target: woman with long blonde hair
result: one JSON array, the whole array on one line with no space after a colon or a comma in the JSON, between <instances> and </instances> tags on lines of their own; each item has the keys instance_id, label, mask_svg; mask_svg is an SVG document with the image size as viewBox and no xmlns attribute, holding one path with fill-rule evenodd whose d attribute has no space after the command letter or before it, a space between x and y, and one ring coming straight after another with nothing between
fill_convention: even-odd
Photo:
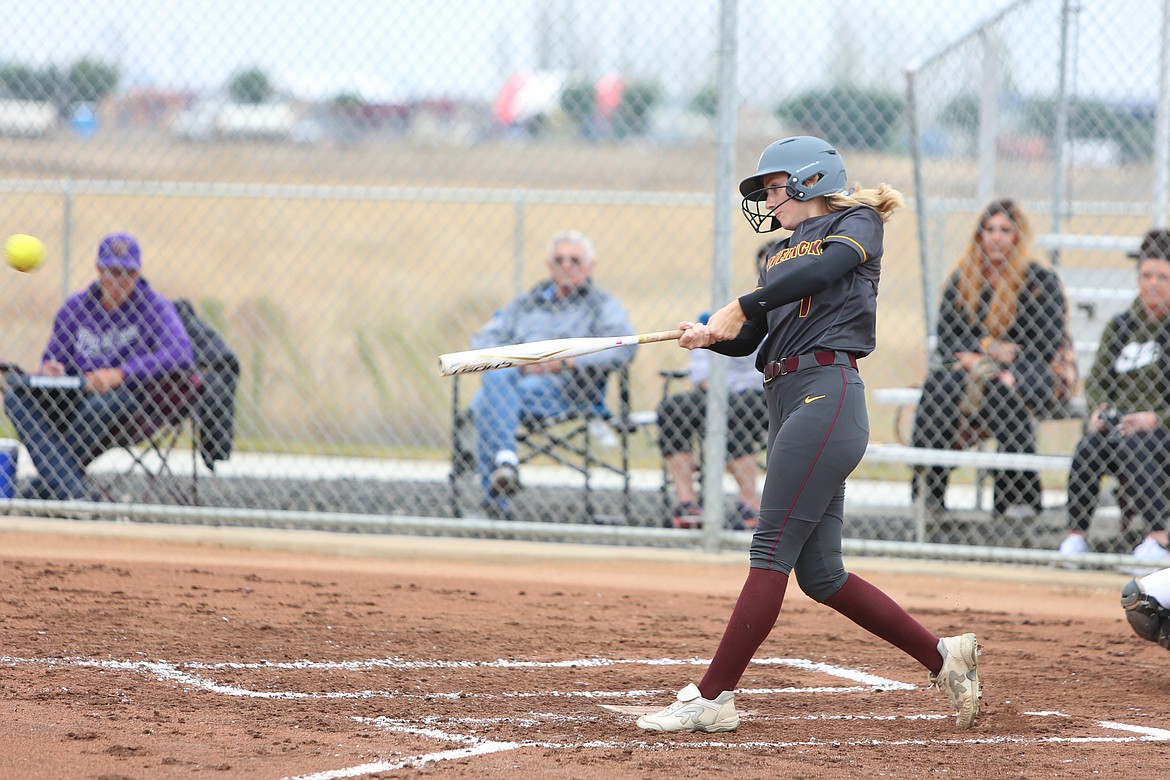
<instances>
[{"instance_id":1,"label":"woman with long blonde hair","mask_svg":"<svg viewBox=\"0 0 1170 780\"><path fill-rule=\"evenodd\" d=\"M741 209L756 232L791 231L770 245L756 289L728 302L704 323L682 322L681 348L707 348L730 357L754 354L763 379L768 416L767 471L749 553L749 571L713 657L701 679L685 686L664 710L639 717L637 727L654 732L723 732L737 730L741 721L734 702L736 689L749 663L778 621L791 578L808 597L825 605L920 663L954 706L958 728L971 728L979 714L978 640L974 632L938 637L875 585L846 570L842 553L846 480L863 458L869 439L869 421L859 363L876 348L877 296L884 250L884 225L903 202L898 192L888 185L846 192L846 168L839 152L825 140L810 135L779 139L764 150L755 173L740 181Z\"/></svg>"},{"instance_id":2,"label":"woman with long blonde hair","mask_svg":"<svg viewBox=\"0 0 1170 780\"><path fill-rule=\"evenodd\" d=\"M995 438L1004 452L1029 453L1036 452L1036 417L1053 408L1055 384L1051 366L1064 339L1066 310L1063 288L1056 273L1032 256L1032 232L1025 211L1012 199L992 201L981 213L973 235L945 285L938 312L936 360L926 380L916 412L911 444L919 447L950 448L961 444L962 429L982 431ZM996 474L994 514L1026 520L1041 511L1041 481L1037 472L1004 471ZM928 510L936 516L944 512L948 470L944 468L921 469L914 477L914 495L924 492Z\"/></svg>"}]
</instances>

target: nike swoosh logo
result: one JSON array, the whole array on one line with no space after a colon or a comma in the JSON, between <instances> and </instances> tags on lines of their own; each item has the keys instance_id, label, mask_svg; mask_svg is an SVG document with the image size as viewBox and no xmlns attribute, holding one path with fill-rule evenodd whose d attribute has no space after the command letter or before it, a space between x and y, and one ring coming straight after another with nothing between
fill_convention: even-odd
<instances>
[{"instance_id":1,"label":"nike swoosh logo","mask_svg":"<svg viewBox=\"0 0 1170 780\"><path fill-rule=\"evenodd\" d=\"M811 403L814 401L822 399L828 397L825 395L817 395L819 396L812 397L808 396L804 399L804 403L807 404Z\"/></svg>"}]
</instances>

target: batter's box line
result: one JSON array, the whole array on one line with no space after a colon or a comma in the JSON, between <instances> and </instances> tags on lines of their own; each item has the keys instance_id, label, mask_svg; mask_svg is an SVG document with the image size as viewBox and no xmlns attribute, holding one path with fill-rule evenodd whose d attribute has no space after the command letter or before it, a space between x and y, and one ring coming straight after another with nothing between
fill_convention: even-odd
<instances>
[{"instance_id":1,"label":"batter's box line","mask_svg":"<svg viewBox=\"0 0 1170 780\"><path fill-rule=\"evenodd\" d=\"M272 700L361 700L379 698L430 700L561 698L609 699L622 698L628 699L667 695L674 692L666 690L603 691L528 691L489 693L459 691L444 693L420 693L376 690L309 692L297 691L262 691L220 683L205 677L185 672L176 665L167 662L102 660L82 658L24 658L0 657L0 664L25 665L67 666L136 672L161 680L170 681L189 688L232 697ZM743 691L758 694L827 693L850 693L872 691L873 687L855 686L833 687L796 687L751 689Z\"/></svg>"},{"instance_id":2,"label":"batter's box line","mask_svg":"<svg viewBox=\"0 0 1170 780\"><path fill-rule=\"evenodd\" d=\"M824 740L814 739L791 742L697 742L677 743L681 746L713 746L734 747L745 746L770 747L828 745L908 745L963 744L1037 743L1170 742L1170 730L1111 721L1095 721L1095 727L1111 730L1130 732L1136 736L1068 737L979 737L944 739L862 740ZM453 741L464 741L477 738L470 735L454 735L431 726L438 718L425 718L428 725L420 726L411 721L380 716L373 718L354 717L355 721L368 723L386 731L436 737L441 735ZM783 716L765 718L769 720L882 720L913 720L950 718L951 716L917 715L862 716L823 714L810 716ZM590 741L578 743L554 743L535 741L524 741L526 746L569 749L590 746L619 748L631 746L653 746L661 743L635 740L631 742L608 742ZM1058 712L1025 712L1025 716L1041 718L1048 717L1067 718L1071 716ZM499 723L514 721L511 717L492 719Z\"/></svg>"},{"instance_id":3,"label":"batter's box line","mask_svg":"<svg viewBox=\"0 0 1170 780\"><path fill-rule=\"evenodd\" d=\"M296 780L336 780L435 762L481 755L529 746L545 749L661 749L665 745L644 740L568 743L487 741L472 735L455 735L435 729L422 729L408 723L374 719L380 728L463 743L464 747L387 762L379 762L302 776ZM1140 726L1112 721L1095 721L1099 728L1129 732L1134 736L1110 737L1003 737L920 740L808 740L792 742L712 742L706 741L665 743L670 747L746 749L775 749L795 747L854 746L940 746L974 744L1050 744L1170 742L1170 730ZM61 665L133 671L227 695L257 698L353 698L354 694L331 693L317 694L294 692L261 692L221 685L205 678L182 671L177 665L165 662L103 660L84 658L25 658L0 656L0 663L12 665ZM824 667L841 668L800 659L764 659L761 661L819 669ZM1060 713L1032 713L1034 717L1068 717ZM855 670L845 670L851 673L872 676ZM378 692L364 692L356 695L367 696Z\"/></svg>"},{"instance_id":4,"label":"batter's box line","mask_svg":"<svg viewBox=\"0 0 1170 780\"><path fill-rule=\"evenodd\" d=\"M613 692L595 691L550 691L486 693L463 692L410 694L400 692L367 690L348 692L259 691L239 686L226 685L182 669L237 669L233 664L211 665L194 662L178 664L164 661L122 661L81 658L19 658L0 656L0 663L60 665L135 671L190 687L229 696L277 700L304 699L359 699L382 698L459 699L478 698L639 698L664 695L673 691L643 690ZM754 661L766 665L782 665L864 683L860 686L816 686L743 689L744 694L852 693L871 691L915 690L917 686L876 676L862 671L803 659L769 658ZM576 662L441 662L442 667L429 666L424 668L467 668L466 664L498 668L502 664L518 668L577 668L587 663L596 666L630 665L707 664L709 660L695 659L684 661L673 659L590 659ZM308 662L314 666L305 666L300 662L245 667L249 669L317 669L354 671L354 663L369 664L368 668L384 667L386 660L356 662Z\"/></svg>"},{"instance_id":5,"label":"batter's box line","mask_svg":"<svg viewBox=\"0 0 1170 780\"><path fill-rule=\"evenodd\" d=\"M337 769L289 778L284 780L335 780L395 770L525 748L552 750L602 749L607 750L650 749L710 749L715 748L757 750L816 747L859 747L948 746L982 744L1060 744L1170 741L1170 730L1155 729L1110 721L1097 721L1096 725L1101 728L1133 732L1141 736L1107 737L1045 737L1029 738L1009 737L913 740L811 740L773 742L756 740L744 742L710 741L649 742L644 740L617 741L607 740L566 743L531 740L517 741L490 741L470 735L454 734L437 729L380 717L376 718L354 718L360 722L369 723L382 730L462 744L466 747ZM1068 717L1057 713L1029 713L1037 717L1055 716Z\"/></svg>"},{"instance_id":6,"label":"batter's box line","mask_svg":"<svg viewBox=\"0 0 1170 780\"><path fill-rule=\"evenodd\" d=\"M538 669L599 668L626 665L661 666L685 666L710 665L710 659L613 659L597 658L542 662L501 659L490 661L411 661L392 658L355 661L318 661L270 662L264 661L253 663L226 662L218 663L185 662L179 665L185 668L209 671L222 670L332 670L359 671L369 669L391 669L410 670L495 668L500 669ZM889 679L859 670L806 659L774 658L753 659L752 664L785 666L815 673L821 673L863 684L874 690L914 690L918 685Z\"/></svg>"},{"instance_id":7,"label":"batter's box line","mask_svg":"<svg viewBox=\"0 0 1170 780\"><path fill-rule=\"evenodd\" d=\"M689 659L619 659L593 658L556 661L521 661L506 659L487 661L423 661L388 658L347 661L312 661L274 662L264 661L248 663L234 662L207 663L203 662L184 662L179 665L185 668L208 671L225 670L333 670L356 671L371 669L419 670L492 668L497 669L537 669L600 668L627 665L660 666L693 666L710 664L710 659L693 658ZM753 659L752 663L762 665L778 665L826 674L864 684L880 690L913 690L916 685L888 679L859 670L805 659L773 658Z\"/></svg>"}]
</instances>

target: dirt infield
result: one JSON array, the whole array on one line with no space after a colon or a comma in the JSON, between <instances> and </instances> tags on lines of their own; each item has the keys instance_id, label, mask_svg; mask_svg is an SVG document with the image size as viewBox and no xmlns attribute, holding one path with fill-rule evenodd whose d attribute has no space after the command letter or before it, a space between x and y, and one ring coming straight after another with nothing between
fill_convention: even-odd
<instances>
[{"instance_id":1,"label":"dirt infield","mask_svg":"<svg viewBox=\"0 0 1170 780\"><path fill-rule=\"evenodd\" d=\"M676 689L700 676L745 574L745 556L586 546L3 518L0 522L0 722L0 776L32 778L283 777L544 777L587 778L694 776L712 771L731 777L1145 777L1170 742L1170 654L1132 635L1117 606L1123 574L854 558L850 569L881 585L937 633L976 630L983 642L984 716L972 731L958 732L941 693L926 688L921 667L792 588L779 624L741 683L742 727L730 735L651 735L634 728L635 713L663 705Z\"/></svg>"}]
</instances>

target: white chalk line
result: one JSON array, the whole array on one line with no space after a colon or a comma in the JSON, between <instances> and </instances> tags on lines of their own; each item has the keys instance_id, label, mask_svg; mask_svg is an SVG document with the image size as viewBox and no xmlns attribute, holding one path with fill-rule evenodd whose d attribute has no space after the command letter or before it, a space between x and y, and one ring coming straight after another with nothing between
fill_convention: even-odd
<instances>
[{"instance_id":1,"label":"white chalk line","mask_svg":"<svg viewBox=\"0 0 1170 780\"><path fill-rule=\"evenodd\" d=\"M596 691L519 691L492 693L458 691L418 693L381 690L306 692L300 691L259 691L241 686L224 684L183 669L218 670L354 670L384 668L426 669L441 668L579 668L583 666L644 665L660 665L664 663L707 664L708 660L675 661L671 659L589 659L567 662L516 662L503 660L488 662L401 662L394 659L375 659L351 662L295 662L275 664L243 665L237 664L175 663L164 661L122 661L81 658L20 658L0 656L0 663L59 665L127 670L151 675L194 688L228 696L274 700L405 698L428 700L558 698L612 699L636 699L674 694L673 690ZM872 691L915 690L917 686L842 667L801 659L762 658L755 663L789 666L863 683L859 686L791 686L779 688L742 689L741 693L762 695L822 693L852 693Z\"/></svg>"},{"instance_id":2,"label":"white chalk line","mask_svg":"<svg viewBox=\"0 0 1170 780\"><path fill-rule=\"evenodd\" d=\"M744 742L702 741L671 742L667 745L643 740L598 740L568 743L527 740L516 742L502 742L483 740L467 735L453 734L434 728L422 728L406 722L383 718L359 719L386 731L421 736L464 744L474 742L470 747L413 756L392 761L373 762L351 767L288 778L284 780L333 780L426 765L464 757L527 748L555 750L603 749L608 750L696 748L705 750L714 748L758 750L834 746L844 747L954 746L980 744L1065 744L1170 741L1170 731L1136 726L1108 721L1097 721L1096 726L1144 734L1139 737L1048 737L1030 738L1008 737L916 740L856 740L748 741ZM791 719L864 719L870 716L799 716ZM917 719L922 716L873 716L875 720ZM1050 716L1069 717L1058 713L1030 713L1036 716Z\"/></svg>"},{"instance_id":3,"label":"white chalk line","mask_svg":"<svg viewBox=\"0 0 1170 780\"><path fill-rule=\"evenodd\" d=\"M596 717L568 716L557 714L529 718L524 720L510 716L493 718L469 718L426 716L417 721L396 720L384 717L370 718L354 717L358 721L372 724L383 729L414 733L423 733L415 723L422 722L428 735L457 739L435 727L442 724L493 726L508 724L530 726L546 721L585 722L597 721ZM793 715L753 716L752 720L781 722L786 721L865 721L888 722L895 721L948 720L954 716L950 714L866 715L819 713L821 714ZM1170 730L1111 721L1096 721L1095 725L1100 728L1130 732L1143 737L1072 737L1028 738L1038 741L1170 741ZM1067 714L1054 711L1024 712L1024 716L1070 718ZM569 747L569 744L537 742L524 743L539 747ZM999 741L1012 738L987 738L982 741ZM978 739L965 739L958 742L978 742ZM467 738L460 734L459 739ZM613 745L626 745L622 742Z\"/></svg>"},{"instance_id":4,"label":"white chalk line","mask_svg":"<svg viewBox=\"0 0 1170 780\"><path fill-rule=\"evenodd\" d=\"M391 762L373 762L346 768L290 777L284 780L338 780L407 768L414 768L429 764L516 749L521 746L517 743L484 741L469 747L410 757Z\"/></svg>"},{"instance_id":5,"label":"white chalk line","mask_svg":"<svg viewBox=\"0 0 1170 780\"><path fill-rule=\"evenodd\" d=\"M473 669L477 668L528 669L598 668L626 665L670 666L675 665L708 665L711 659L614 659L594 658L544 662L501 659L490 661L417 661L392 658L348 661L310 661L241 663L237 662L205 663L192 662L181 664L187 668L205 670L334 670L357 671L371 669L417 670L422 669ZM804 659L784 658L753 659L752 663L763 665L780 665L829 675L859 682L885 690L908 690L917 686L866 673L862 671Z\"/></svg>"},{"instance_id":6,"label":"white chalk line","mask_svg":"<svg viewBox=\"0 0 1170 780\"><path fill-rule=\"evenodd\" d=\"M191 688L233 697L273 700L357 700L381 698L432 700L563 698L600 699L636 699L673 694L674 690L590 691L553 691L469 692L465 691L417 693L394 690L327 691L321 692L255 690L240 686L223 684L202 676L182 671L179 666L168 662L122 661L71 658L65 659L0 657L0 663L31 664L124 670L153 676L161 680L169 680ZM745 689L743 693L766 694L829 693L852 693L883 690L872 686L830 686L826 687L797 687Z\"/></svg>"},{"instance_id":7,"label":"white chalk line","mask_svg":"<svg viewBox=\"0 0 1170 780\"><path fill-rule=\"evenodd\" d=\"M1097 725L1103 728L1113 729L1132 732L1145 735L1145 739L1151 741L1170 741L1170 730L1151 727L1146 727L1110 721L1098 721Z\"/></svg>"},{"instance_id":8,"label":"white chalk line","mask_svg":"<svg viewBox=\"0 0 1170 780\"><path fill-rule=\"evenodd\" d=\"M145 674L193 688L228 696L267 699L406 698L533 698L538 697L629 698L661 694L665 691L634 691L612 692L591 691L419 694L385 691L330 692L258 691L219 683L183 668L206 670L285 670L301 669L346 670L384 668L410 669L445 668L572 668L626 664L659 665L706 664L702 659L588 659L554 662L521 662L502 660L487 662L424 662L378 659L350 662L304 662L240 664L174 663L163 661L124 661L83 658L28 658L0 656L0 664L31 664L123 670ZM293 777L288 780L333 780L528 747L544 749L652 749L675 748L776 749L817 746L876 747L988 744L1083 744L1087 743L1170 742L1170 730L1111 721L1095 721L1098 728L1127 732L1134 736L1034 737L1005 737L941 739L768 741L735 742L713 741L667 743L634 740L563 743L535 741L496 741L419 726L414 722L377 718L364 720L383 730L460 743L465 747ZM759 695L786 693L837 693L882 690L914 690L917 686L838 666L801 659L768 658L754 663L783 665L869 683L865 686L743 689L739 693ZM768 717L767 720L867 720L936 719L950 716L917 714L906 716L815 715ZM498 719L449 719L444 722L470 725L505 722L519 726L518 718ZM1055 710L1023 713L1034 717L1070 717ZM537 726L544 720L530 712L522 725ZM575 718L557 715L562 721ZM432 724L440 719L425 719Z\"/></svg>"}]
</instances>

